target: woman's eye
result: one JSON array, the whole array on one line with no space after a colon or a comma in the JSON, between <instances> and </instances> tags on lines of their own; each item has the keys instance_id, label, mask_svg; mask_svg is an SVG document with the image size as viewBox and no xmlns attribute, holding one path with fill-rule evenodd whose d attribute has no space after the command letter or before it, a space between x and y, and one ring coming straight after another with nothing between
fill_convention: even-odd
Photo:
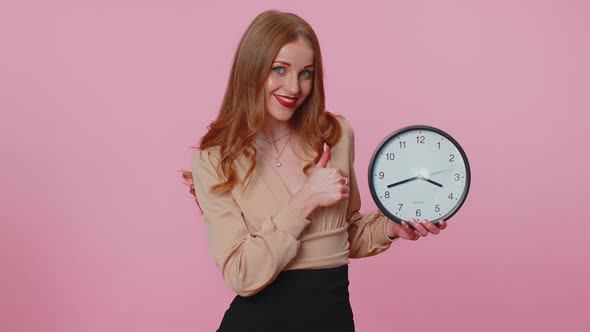
<instances>
[{"instance_id":1,"label":"woman's eye","mask_svg":"<svg viewBox=\"0 0 590 332\"><path fill-rule=\"evenodd\" d=\"M305 78L309 78L314 74L310 71L306 70L303 71L299 74Z\"/></svg>"},{"instance_id":2,"label":"woman's eye","mask_svg":"<svg viewBox=\"0 0 590 332\"><path fill-rule=\"evenodd\" d=\"M272 69L275 73L282 74L286 71L285 70L283 67L275 67Z\"/></svg>"}]
</instances>

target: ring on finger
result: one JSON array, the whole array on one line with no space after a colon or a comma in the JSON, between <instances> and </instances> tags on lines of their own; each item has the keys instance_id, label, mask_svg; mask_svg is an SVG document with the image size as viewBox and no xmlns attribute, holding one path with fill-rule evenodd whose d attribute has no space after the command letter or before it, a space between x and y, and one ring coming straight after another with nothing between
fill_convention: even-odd
<instances>
[{"instance_id":1,"label":"ring on finger","mask_svg":"<svg viewBox=\"0 0 590 332\"><path fill-rule=\"evenodd\" d=\"M349 177L343 177L345 178L345 182L344 185L347 186L349 181L348 178Z\"/></svg>"}]
</instances>

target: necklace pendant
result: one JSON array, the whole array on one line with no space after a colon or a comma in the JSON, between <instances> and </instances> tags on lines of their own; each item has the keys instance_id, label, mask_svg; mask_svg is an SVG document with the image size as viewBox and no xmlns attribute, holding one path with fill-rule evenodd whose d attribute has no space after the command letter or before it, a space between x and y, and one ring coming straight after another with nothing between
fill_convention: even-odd
<instances>
[{"instance_id":1,"label":"necklace pendant","mask_svg":"<svg viewBox=\"0 0 590 332\"><path fill-rule=\"evenodd\" d=\"M277 160L276 159L276 164L274 164L278 167L281 167L283 165Z\"/></svg>"}]
</instances>

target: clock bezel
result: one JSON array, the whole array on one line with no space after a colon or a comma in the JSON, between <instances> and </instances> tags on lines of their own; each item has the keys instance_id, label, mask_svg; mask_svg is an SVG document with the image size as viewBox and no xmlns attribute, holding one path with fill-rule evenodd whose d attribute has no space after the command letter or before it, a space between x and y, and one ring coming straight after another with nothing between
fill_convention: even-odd
<instances>
[{"instance_id":1,"label":"clock bezel","mask_svg":"<svg viewBox=\"0 0 590 332\"><path fill-rule=\"evenodd\" d=\"M471 181L471 174L469 161L462 147L452 136L440 129L426 125L412 125L396 130L383 139L373 153L369 163L368 176L369 187L372 198L381 212L390 219L399 224L401 224L402 219L391 213L381 202L375 189L373 180L374 178L374 171L376 159L380 152L389 141L399 135L409 131L418 130L432 131L448 139L457 149L461 155L466 169L465 190L453 208L446 214L434 220L429 220L436 224L443 219L447 221L453 217L463 205L469 192Z\"/></svg>"}]
</instances>

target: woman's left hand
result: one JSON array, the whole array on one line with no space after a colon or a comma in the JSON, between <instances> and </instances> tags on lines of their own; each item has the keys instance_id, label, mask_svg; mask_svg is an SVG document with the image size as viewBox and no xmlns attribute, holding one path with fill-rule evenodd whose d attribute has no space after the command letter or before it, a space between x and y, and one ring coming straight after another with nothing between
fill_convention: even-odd
<instances>
[{"instance_id":1,"label":"woman's left hand","mask_svg":"<svg viewBox=\"0 0 590 332\"><path fill-rule=\"evenodd\" d=\"M391 238L400 237L405 239L414 241L426 236L430 233L437 235L448 226L445 220L441 220L436 224L426 219L420 222L413 219L409 223L413 226L413 230L404 220L401 225L391 220L387 220L386 231L387 235Z\"/></svg>"}]
</instances>

